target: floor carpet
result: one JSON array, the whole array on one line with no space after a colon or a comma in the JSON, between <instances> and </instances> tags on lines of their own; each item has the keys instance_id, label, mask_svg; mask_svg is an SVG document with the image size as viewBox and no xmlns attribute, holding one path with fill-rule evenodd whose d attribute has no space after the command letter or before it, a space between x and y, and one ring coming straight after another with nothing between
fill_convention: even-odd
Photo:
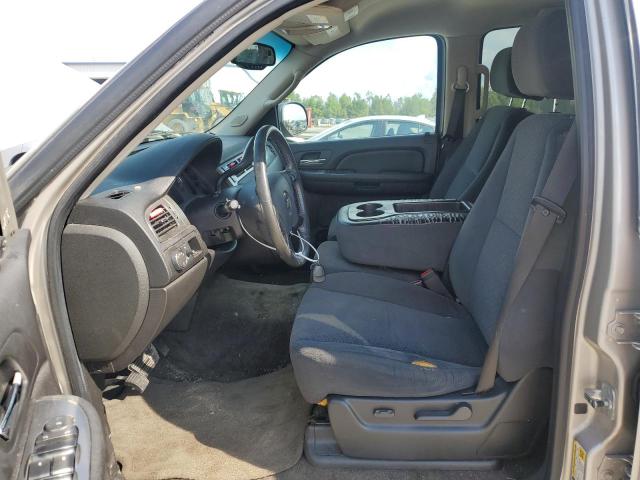
<instances>
[{"instance_id":1,"label":"floor carpet","mask_svg":"<svg viewBox=\"0 0 640 480\"><path fill-rule=\"evenodd\" d=\"M154 372L154 376L171 380L192 381L208 380L227 382L258 376L281 369L289 363L289 340L296 309L309 284L278 285L245 281L220 274L216 274L207 279L198 295L190 326L187 331L165 331L159 338L169 349L168 355Z\"/></svg>"},{"instance_id":2,"label":"floor carpet","mask_svg":"<svg viewBox=\"0 0 640 480\"><path fill-rule=\"evenodd\" d=\"M499 480L528 478L535 469L520 461L498 471L480 472L323 469L312 466L301 456L305 429L310 409L301 397L289 366L288 343L296 308L308 285L300 272L294 276L279 272L249 272L238 270L212 276L206 280L196 299L189 330L167 331L159 338L170 351L153 372L153 380L144 395L105 402L116 453L128 480L255 480Z\"/></svg>"},{"instance_id":3,"label":"floor carpet","mask_svg":"<svg viewBox=\"0 0 640 480\"><path fill-rule=\"evenodd\" d=\"M207 480L213 479L244 480L260 478L281 472L295 465L301 457L304 432L310 408L301 397L294 380L291 366L271 374L231 383L203 382L182 382L154 379L143 395L105 401L106 410L118 459L123 465L123 473L128 480L149 480L172 479Z\"/></svg>"},{"instance_id":4,"label":"floor carpet","mask_svg":"<svg viewBox=\"0 0 640 480\"><path fill-rule=\"evenodd\" d=\"M425 471L401 470L379 470L363 469L359 470L335 468L320 468L312 466L304 457L293 467L285 471L264 477L260 480L517 480L534 478L532 469L528 466L508 465L502 469L493 471Z\"/></svg>"}]
</instances>

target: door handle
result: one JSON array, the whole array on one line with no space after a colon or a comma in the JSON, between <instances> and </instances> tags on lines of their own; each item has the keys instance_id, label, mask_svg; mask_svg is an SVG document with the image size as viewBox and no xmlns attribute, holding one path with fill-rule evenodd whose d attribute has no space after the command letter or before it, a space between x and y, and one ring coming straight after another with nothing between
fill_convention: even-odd
<instances>
[{"instance_id":1,"label":"door handle","mask_svg":"<svg viewBox=\"0 0 640 480\"><path fill-rule=\"evenodd\" d=\"M308 159L304 158L299 161L300 165L321 165L326 164L327 160L326 158Z\"/></svg>"},{"instance_id":2,"label":"door handle","mask_svg":"<svg viewBox=\"0 0 640 480\"><path fill-rule=\"evenodd\" d=\"M22 374L19 372L15 372L12 380L7 389L7 393L5 397L5 401L2 407L0 417L0 437L4 440L9 440L11 425L11 420L18 401L22 385Z\"/></svg>"}]
</instances>

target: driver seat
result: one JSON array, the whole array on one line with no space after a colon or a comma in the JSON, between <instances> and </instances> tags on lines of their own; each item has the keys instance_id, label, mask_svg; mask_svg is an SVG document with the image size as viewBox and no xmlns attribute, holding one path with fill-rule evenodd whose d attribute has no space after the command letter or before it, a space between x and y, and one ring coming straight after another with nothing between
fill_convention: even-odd
<instances>
[{"instance_id":1,"label":"driver seat","mask_svg":"<svg viewBox=\"0 0 640 480\"><path fill-rule=\"evenodd\" d=\"M304 397L313 404L328 398L330 418L333 404L341 397L366 397L386 399L426 398L470 390L477 384L488 346L492 342L533 198L540 194L562 148L578 156L573 116L559 113L530 115L517 126L473 208L464 223L451 252L448 267L456 300L398 279L364 272L343 272L328 274L324 282L313 284L306 293L297 312L290 343L291 358L297 382ZM575 184L564 207L567 214L565 221L556 225L502 324L498 366L498 384L518 382L535 370L551 367L554 356L552 337L558 292L562 290L566 254L572 239L577 207L577 189ZM520 90L529 95L550 98L573 98L573 85L565 10L549 10L543 12L517 34L514 45L514 76ZM356 413L356 426L378 421L367 411ZM390 417L374 428L362 427L364 437L396 421ZM473 405L479 396L470 395L458 404ZM465 422L454 424L461 427L461 435L470 434ZM517 410L523 415L530 415L525 406Z\"/></svg>"}]
</instances>

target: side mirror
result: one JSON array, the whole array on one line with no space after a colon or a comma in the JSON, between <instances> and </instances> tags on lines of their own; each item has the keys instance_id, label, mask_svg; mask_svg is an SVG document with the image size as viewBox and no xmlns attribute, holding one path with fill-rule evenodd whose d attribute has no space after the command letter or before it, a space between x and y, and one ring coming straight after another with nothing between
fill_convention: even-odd
<instances>
[{"instance_id":1,"label":"side mirror","mask_svg":"<svg viewBox=\"0 0 640 480\"><path fill-rule=\"evenodd\" d=\"M295 102L288 102L279 104L279 115L280 125L285 137L294 137L302 133L307 130L309 121L307 110L302 104Z\"/></svg>"},{"instance_id":2,"label":"side mirror","mask_svg":"<svg viewBox=\"0 0 640 480\"><path fill-rule=\"evenodd\" d=\"M235 57L231 62L241 68L249 70L262 70L267 67L275 65L276 61L276 56L275 49L271 46L259 43L255 43Z\"/></svg>"}]
</instances>

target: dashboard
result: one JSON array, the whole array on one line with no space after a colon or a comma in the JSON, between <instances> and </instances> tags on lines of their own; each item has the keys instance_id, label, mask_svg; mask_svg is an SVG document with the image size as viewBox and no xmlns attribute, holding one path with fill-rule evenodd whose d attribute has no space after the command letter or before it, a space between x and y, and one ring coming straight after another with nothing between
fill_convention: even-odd
<instances>
[{"instance_id":1,"label":"dashboard","mask_svg":"<svg viewBox=\"0 0 640 480\"><path fill-rule=\"evenodd\" d=\"M211 134L190 134L177 138L141 144L107 176L89 196L80 200L72 211L63 234L62 245L62 269L67 305L79 355L92 373L108 373L122 370L135 360L195 294L212 265L220 264L216 257L220 250L228 251L243 234L236 215L230 214L226 206L253 178L251 165L240 165L249 137L221 138ZM281 169L276 152L269 152L269 169Z\"/></svg>"}]
</instances>

